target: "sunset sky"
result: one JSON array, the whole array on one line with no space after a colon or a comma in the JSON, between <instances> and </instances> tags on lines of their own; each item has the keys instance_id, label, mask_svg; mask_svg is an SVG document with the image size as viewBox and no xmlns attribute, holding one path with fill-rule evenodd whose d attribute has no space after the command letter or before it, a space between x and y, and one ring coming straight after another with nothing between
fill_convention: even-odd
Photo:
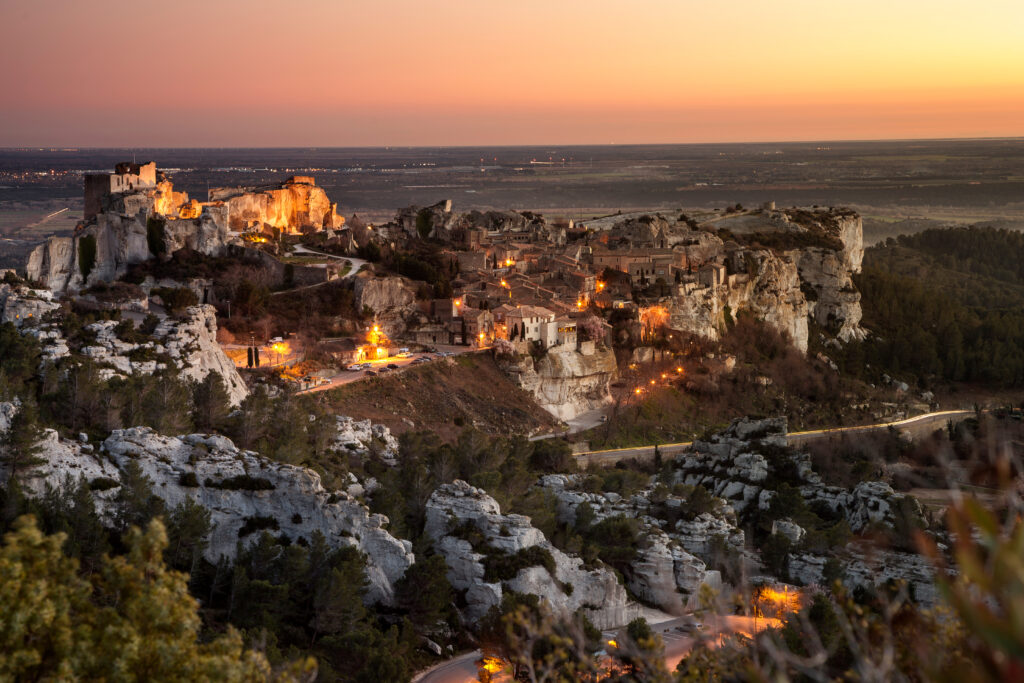
<instances>
[{"instance_id":1,"label":"sunset sky","mask_svg":"<svg viewBox=\"0 0 1024 683\"><path fill-rule=\"evenodd\" d=\"M869 0L399 0L168 0L164 1L0 0L0 146L327 146L636 143L1009 136L1024 136L1024 0Z\"/></svg>"}]
</instances>

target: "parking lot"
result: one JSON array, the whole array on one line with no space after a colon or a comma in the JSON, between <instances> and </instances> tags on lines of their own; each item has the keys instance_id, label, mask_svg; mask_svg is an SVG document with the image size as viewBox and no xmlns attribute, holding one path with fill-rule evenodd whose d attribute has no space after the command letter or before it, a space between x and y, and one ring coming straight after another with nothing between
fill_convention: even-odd
<instances>
[{"instance_id":1,"label":"parking lot","mask_svg":"<svg viewBox=\"0 0 1024 683\"><path fill-rule=\"evenodd\" d=\"M392 372L400 372L410 366L429 363L439 359L477 350L471 347L453 346L442 346L437 348L437 352L423 352L411 353L408 357L394 356L383 359L362 362L357 365L362 369L354 370L343 369L320 385L308 388L298 393L310 393L327 390L370 377L385 375Z\"/></svg>"}]
</instances>

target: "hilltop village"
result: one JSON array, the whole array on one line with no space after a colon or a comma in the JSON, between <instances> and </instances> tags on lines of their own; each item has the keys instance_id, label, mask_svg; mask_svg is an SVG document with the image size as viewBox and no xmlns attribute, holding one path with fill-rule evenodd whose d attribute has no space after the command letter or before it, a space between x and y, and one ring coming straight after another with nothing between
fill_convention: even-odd
<instances>
[{"instance_id":1,"label":"hilltop village","mask_svg":"<svg viewBox=\"0 0 1024 683\"><path fill-rule=\"evenodd\" d=\"M275 186L210 189L207 202L188 197L151 163L118 165L114 173L90 175L85 178L85 219L72 237L54 237L32 251L24 274L54 293L88 297L116 282L131 282L138 290L120 287L129 307L147 312L155 290L188 289L199 303L213 305L224 328L219 339L239 365L251 363L252 352L284 354L292 366L319 347L336 360L334 373L321 368L291 374L306 389L366 377L342 370L357 363L397 360L398 349L450 347L449 353L493 348L507 374L555 418L567 420L613 402L611 385L673 338L715 339L741 315L753 316L785 335L802 352L807 352L810 331L839 342L861 337L859 297L850 277L859 270L863 251L861 219L844 209L776 209L771 203L755 208L618 214L583 220L551 218L525 211L455 211L451 201L399 210L391 222L372 226L354 216L347 222L312 177L294 176ZM317 325L268 317L245 300L333 284L344 283L352 293L351 314ZM204 270L162 267L184 254L218 260L222 267ZM617 358L612 349L629 349L631 356Z\"/></svg>"}]
</instances>

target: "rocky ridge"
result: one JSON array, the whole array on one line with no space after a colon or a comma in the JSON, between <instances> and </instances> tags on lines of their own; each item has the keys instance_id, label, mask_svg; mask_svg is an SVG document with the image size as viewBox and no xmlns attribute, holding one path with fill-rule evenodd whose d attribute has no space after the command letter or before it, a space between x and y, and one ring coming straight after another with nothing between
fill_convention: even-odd
<instances>
[{"instance_id":1,"label":"rocky ridge","mask_svg":"<svg viewBox=\"0 0 1024 683\"><path fill-rule=\"evenodd\" d=\"M273 462L252 451L240 450L225 436L195 434L172 437L159 435L149 428L139 427L115 431L97 448L86 442L61 439L55 431L49 429L40 443L39 464L19 476L24 490L31 496L43 496L49 488L59 490L80 481L109 480L119 485L94 491L94 498L102 516L111 521L122 475L129 463L136 463L152 484L153 493L162 499L169 509L191 500L210 510L212 529L205 555L210 562L234 558L240 543L252 541L259 532L248 533L255 519L259 526L295 541L321 533L331 547L355 546L366 554L369 585L366 602L392 602L395 583L415 560L410 542L396 539L386 531L387 517L372 513L347 491L325 491L318 474L305 468ZM0 404L0 417L14 413L12 404Z\"/></svg>"},{"instance_id":2,"label":"rocky ridge","mask_svg":"<svg viewBox=\"0 0 1024 683\"><path fill-rule=\"evenodd\" d=\"M532 526L528 517L512 514L502 514L496 501L484 492L460 480L437 488L427 503L425 532L448 565L448 576L455 590L465 591L466 616L471 622L480 619L490 608L499 604L505 590L540 596L554 611L570 614L582 611L597 628L619 627L639 613L639 606L632 602L612 571L603 567L587 569L580 558L567 555L551 544L540 531ZM514 556L530 549L538 555L550 557L550 568L539 564L520 568L513 577L501 580L485 580L487 555L502 554ZM476 546L461 536L468 527L483 536L483 543Z\"/></svg>"},{"instance_id":3,"label":"rocky ridge","mask_svg":"<svg viewBox=\"0 0 1024 683\"><path fill-rule=\"evenodd\" d=\"M721 572L709 570L700 555L708 557L710 540L720 534L735 550L742 551L744 544L744 533L735 527L735 518L730 516L731 511L724 505L721 518L707 512L692 521L680 519L674 525L656 516L652 499L655 495L653 487L648 487L627 499L614 492L600 493L579 490L586 476L554 474L542 477L538 485L556 498L558 521L574 524L581 506L587 505L593 518L592 525L616 516L639 520L643 541L625 579L630 592L645 602L672 614L678 614L697 607L700 588L705 584L716 590L722 588ZM659 503L666 507L679 509L683 502L681 498L669 495Z\"/></svg>"},{"instance_id":4,"label":"rocky ridge","mask_svg":"<svg viewBox=\"0 0 1024 683\"><path fill-rule=\"evenodd\" d=\"M120 339L115 332L118 321L101 321L89 324L84 328L94 339L77 352L98 364L101 380L132 375L149 375L173 366L187 379L201 381L214 371L223 378L231 405L238 405L248 395L248 389L231 360L226 356L216 340L216 313L211 305L187 307L180 316L167 316L157 325L149 341L133 342ZM60 309L49 290L32 289L24 285L0 284L0 322L11 322L25 334L39 339L42 351L40 372L47 366L72 357L72 351L62 333L59 321L48 315Z\"/></svg>"}]
</instances>

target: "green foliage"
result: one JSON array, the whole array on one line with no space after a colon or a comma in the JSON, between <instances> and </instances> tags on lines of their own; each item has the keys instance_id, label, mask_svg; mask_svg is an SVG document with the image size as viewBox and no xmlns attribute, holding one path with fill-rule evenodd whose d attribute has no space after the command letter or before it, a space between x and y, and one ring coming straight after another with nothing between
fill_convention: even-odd
<instances>
[{"instance_id":1,"label":"green foliage","mask_svg":"<svg viewBox=\"0 0 1024 683\"><path fill-rule=\"evenodd\" d=\"M178 313L188 307L198 305L198 297L191 289L184 287L160 287L152 289L151 294L160 297L168 311L172 313Z\"/></svg>"},{"instance_id":2,"label":"green foliage","mask_svg":"<svg viewBox=\"0 0 1024 683\"><path fill-rule=\"evenodd\" d=\"M97 253L97 243L95 235L86 235L79 238L78 243L78 261L79 267L83 280L87 280L95 265Z\"/></svg>"},{"instance_id":3,"label":"green foliage","mask_svg":"<svg viewBox=\"0 0 1024 683\"><path fill-rule=\"evenodd\" d=\"M488 551L484 558L483 563L485 570L484 581L489 583L514 579L521 569L536 566L543 566L554 579L556 567L554 559L549 550L539 546L531 546L522 549L515 553L509 553L493 550Z\"/></svg>"},{"instance_id":4,"label":"green foliage","mask_svg":"<svg viewBox=\"0 0 1024 683\"><path fill-rule=\"evenodd\" d=\"M15 396L25 394L26 385L34 379L38 370L41 353L39 341L30 335L24 335L10 322L0 323L0 381L0 400L9 400Z\"/></svg>"},{"instance_id":5,"label":"green foliage","mask_svg":"<svg viewBox=\"0 0 1024 683\"><path fill-rule=\"evenodd\" d=\"M435 555L424 556L419 554L416 561L396 584L396 600L399 606L408 612L410 621L420 632L431 633L439 630L450 619L454 618L454 591L447 577L448 568L443 556Z\"/></svg>"},{"instance_id":6,"label":"green foliage","mask_svg":"<svg viewBox=\"0 0 1024 683\"><path fill-rule=\"evenodd\" d=\"M7 430L0 434L0 460L8 470L8 483L27 470L42 462L37 456L43 450L39 443L44 434L36 405L31 399L25 399L17 409Z\"/></svg>"},{"instance_id":7,"label":"green foliage","mask_svg":"<svg viewBox=\"0 0 1024 683\"><path fill-rule=\"evenodd\" d=\"M238 533L239 539L258 531L271 529L275 530L279 529L279 524L275 517L258 515L246 517L243 524L239 529Z\"/></svg>"},{"instance_id":8,"label":"green foliage","mask_svg":"<svg viewBox=\"0 0 1024 683\"><path fill-rule=\"evenodd\" d=\"M898 239L866 251L863 273L854 279L861 296L865 324L874 334L867 340L846 345L841 353L831 354L844 371L876 382L883 371L895 376L914 376L926 382L934 378L1006 386L1021 386L1024 382L1024 279L1019 264L1024 257L1021 234L1004 230L972 229L931 230Z\"/></svg>"},{"instance_id":9,"label":"green foliage","mask_svg":"<svg viewBox=\"0 0 1024 683\"><path fill-rule=\"evenodd\" d=\"M315 666L307 660L275 676L264 655L244 649L241 636L232 628L224 635L200 645L198 603L188 593L184 575L166 569L161 556L167 544L165 529L158 521L149 525L145 533L133 528L127 539L128 555L105 559L99 573L90 580L78 574L77 562L61 553L65 535L43 536L30 516L19 520L0 548L0 604L6 605L0 616L0 678L9 680L289 680Z\"/></svg>"},{"instance_id":10,"label":"green foliage","mask_svg":"<svg viewBox=\"0 0 1024 683\"><path fill-rule=\"evenodd\" d=\"M219 431L226 423L230 408L230 400L226 385L221 375L216 372L209 372L203 380L194 384L192 390L193 421L197 429L205 431Z\"/></svg>"},{"instance_id":11,"label":"green foliage","mask_svg":"<svg viewBox=\"0 0 1024 683\"><path fill-rule=\"evenodd\" d=\"M249 491L274 490L276 486L268 479L245 474L241 475L236 475L220 481L206 480L205 486L211 488L215 488L227 490L244 490Z\"/></svg>"}]
</instances>

